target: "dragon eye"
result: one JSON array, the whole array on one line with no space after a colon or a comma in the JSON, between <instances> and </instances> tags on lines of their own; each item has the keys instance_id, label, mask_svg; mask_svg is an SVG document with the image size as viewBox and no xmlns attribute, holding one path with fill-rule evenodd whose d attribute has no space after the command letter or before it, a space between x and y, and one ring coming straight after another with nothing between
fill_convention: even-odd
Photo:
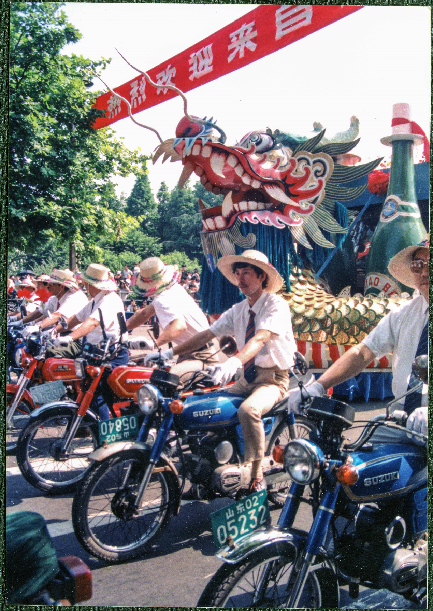
<instances>
[{"instance_id":1,"label":"dragon eye","mask_svg":"<svg viewBox=\"0 0 433 611\"><path fill-rule=\"evenodd\" d=\"M249 148L250 144L254 144L256 152L261 153L268 151L274 146L274 139L269 134L260 132L250 132L241 140L240 145L245 148Z\"/></svg>"}]
</instances>

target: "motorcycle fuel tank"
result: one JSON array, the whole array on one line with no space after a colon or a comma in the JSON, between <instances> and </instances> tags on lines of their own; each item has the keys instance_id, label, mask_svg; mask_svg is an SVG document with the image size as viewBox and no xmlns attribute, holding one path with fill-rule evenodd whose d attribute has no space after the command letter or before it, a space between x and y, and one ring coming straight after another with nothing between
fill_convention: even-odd
<instances>
[{"instance_id":1,"label":"motorcycle fuel tank","mask_svg":"<svg viewBox=\"0 0 433 611\"><path fill-rule=\"evenodd\" d=\"M420 446L405 444L378 444L370 451L363 452L359 451L350 455L352 460L351 464L357 467L359 476L357 482L350 486L344 486L344 490L351 500L358 502L366 502L391 500L406 494L410 491L426 485L427 477L427 459L425 451Z\"/></svg>"},{"instance_id":2,"label":"motorcycle fuel tank","mask_svg":"<svg viewBox=\"0 0 433 611\"><path fill-rule=\"evenodd\" d=\"M204 428L220 426L227 426L238 422L237 412L245 397L233 394L221 392L217 392L206 395L193 395L186 398L184 402L184 410L179 416L179 422L185 430L189 430L197 428Z\"/></svg>"},{"instance_id":3,"label":"motorcycle fuel tank","mask_svg":"<svg viewBox=\"0 0 433 611\"><path fill-rule=\"evenodd\" d=\"M135 394L142 385L148 383L153 370L154 368L122 365L115 368L107 379L108 384L117 397L128 398L133 399Z\"/></svg>"},{"instance_id":4,"label":"motorcycle fuel tank","mask_svg":"<svg viewBox=\"0 0 433 611\"><path fill-rule=\"evenodd\" d=\"M72 381L81 379L76 375L74 361L75 360L66 358L56 358L47 358L44 363L42 369L43 378L46 382L59 380L64 381Z\"/></svg>"}]
</instances>

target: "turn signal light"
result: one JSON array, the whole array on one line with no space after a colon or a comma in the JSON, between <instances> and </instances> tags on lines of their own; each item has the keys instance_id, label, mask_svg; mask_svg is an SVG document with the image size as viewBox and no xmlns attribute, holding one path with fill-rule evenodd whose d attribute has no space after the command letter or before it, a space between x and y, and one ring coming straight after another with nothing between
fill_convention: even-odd
<instances>
[{"instance_id":1,"label":"turn signal light","mask_svg":"<svg viewBox=\"0 0 433 611\"><path fill-rule=\"evenodd\" d=\"M359 475L356 467L352 465L348 464L343 464L345 465L340 466L336 472L336 479L341 483L345 485L354 485L358 480Z\"/></svg>"},{"instance_id":2,"label":"turn signal light","mask_svg":"<svg viewBox=\"0 0 433 611\"><path fill-rule=\"evenodd\" d=\"M93 379L99 376L100 372L100 368L99 367L91 366L87 366L86 370L88 375Z\"/></svg>"},{"instance_id":3,"label":"turn signal light","mask_svg":"<svg viewBox=\"0 0 433 611\"><path fill-rule=\"evenodd\" d=\"M170 410L175 414L179 414L183 412L184 406L183 402L179 400L173 400L170 404Z\"/></svg>"},{"instance_id":4,"label":"turn signal light","mask_svg":"<svg viewBox=\"0 0 433 611\"><path fill-rule=\"evenodd\" d=\"M280 445L276 445L273 450L272 452L272 456L275 462L283 464L284 446Z\"/></svg>"}]
</instances>

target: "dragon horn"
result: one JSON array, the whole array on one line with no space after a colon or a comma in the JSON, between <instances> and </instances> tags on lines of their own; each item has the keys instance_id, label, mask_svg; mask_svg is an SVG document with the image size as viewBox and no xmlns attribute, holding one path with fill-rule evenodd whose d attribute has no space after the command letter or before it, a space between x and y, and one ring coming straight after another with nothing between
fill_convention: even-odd
<instances>
[{"instance_id":1,"label":"dragon horn","mask_svg":"<svg viewBox=\"0 0 433 611\"><path fill-rule=\"evenodd\" d=\"M126 103L128 108L128 112L129 116L133 122L137 124L137 125L154 132L158 138L161 144L163 141L161 137L157 130L149 126L140 123L133 118L131 111L131 105L129 101L125 98L111 89L104 81L100 76L95 73L94 74L107 88L111 93Z\"/></svg>"}]
</instances>

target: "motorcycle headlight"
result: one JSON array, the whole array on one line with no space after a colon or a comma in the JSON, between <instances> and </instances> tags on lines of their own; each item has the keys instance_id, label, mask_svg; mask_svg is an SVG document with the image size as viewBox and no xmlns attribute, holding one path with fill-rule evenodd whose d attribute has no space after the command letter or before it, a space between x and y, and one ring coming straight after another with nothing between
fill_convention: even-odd
<instances>
[{"instance_id":1,"label":"motorcycle headlight","mask_svg":"<svg viewBox=\"0 0 433 611\"><path fill-rule=\"evenodd\" d=\"M325 457L319 447L307 440L303 439L297 439L289 442L285 447L283 460L285 469L296 483L304 485L308 484L316 479L319 475L319 468Z\"/></svg>"},{"instance_id":2,"label":"motorcycle headlight","mask_svg":"<svg viewBox=\"0 0 433 611\"><path fill-rule=\"evenodd\" d=\"M149 384L147 384L140 387L137 392L137 402L140 409L145 415L151 414L157 409L159 400L158 393L155 387Z\"/></svg>"},{"instance_id":3,"label":"motorcycle headlight","mask_svg":"<svg viewBox=\"0 0 433 611\"><path fill-rule=\"evenodd\" d=\"M18 367L22 367L23 365L23 358L25 353L25 349L23 348L19 348L15 350L14 357L15 362Z\"/></svg>"},{"instance_id":4,"label":"motorcycle headlight","mask_svg":"<svg viewBox=\"0 0 433 611\"><path fill-rule=\"evenodd\" d=\"M86 364L85 359L81 358L78 358L74 360L75 372L77 378L84 378L85 374L85 370Z\"/></svg>"}]
</instances>

